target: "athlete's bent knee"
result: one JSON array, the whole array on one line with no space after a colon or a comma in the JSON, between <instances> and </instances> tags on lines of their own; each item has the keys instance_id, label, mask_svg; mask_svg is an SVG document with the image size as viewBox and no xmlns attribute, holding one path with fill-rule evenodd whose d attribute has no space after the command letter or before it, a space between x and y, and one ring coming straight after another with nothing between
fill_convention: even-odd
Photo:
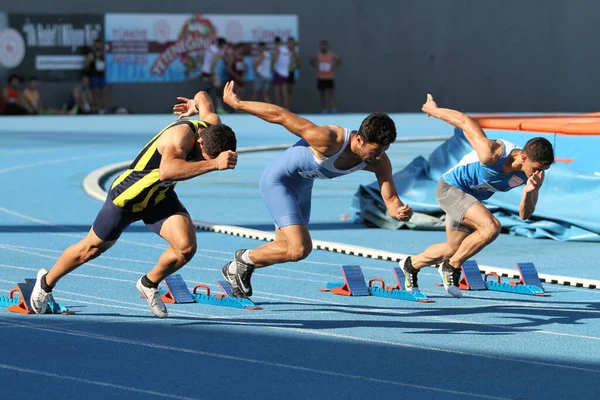
<instances>
[{"instance_id":1,"label":"athlete's bent knee","mask_svg":"<svg viewBox=\"0 0 600 400\"><path fill-rule=\"evenodd\" d=\"M497 238L501 231L501 225L497 218L492 218L490 222L487 224L485 226L480 232L483 238L487 242L491 242Z\"/></svg>"},{"instance_id":2,"label":"athlete's bent knee","mask_svg":"<svg viewBox=\"0 0 600 400\"><path fill-rule=\"evenodd\" d=\"M188 262L193 258L196 253L197 249L197 245L195 244L190 244L192 245L185 246L181 248L176 250L178 254L181 263L182 262L186 263Z\"/></svg>"},{"instance_id":3,"label":"athlete's bent knee","mask_svg":"<svg viewBox=\"0 0 600 400\"><path fill-rule=\"evenodd\" d=\"M288 249L288 260L294 262L300 261L306 258L312 251L312 246L299 245Z\"/></svg>"}]
</instances>

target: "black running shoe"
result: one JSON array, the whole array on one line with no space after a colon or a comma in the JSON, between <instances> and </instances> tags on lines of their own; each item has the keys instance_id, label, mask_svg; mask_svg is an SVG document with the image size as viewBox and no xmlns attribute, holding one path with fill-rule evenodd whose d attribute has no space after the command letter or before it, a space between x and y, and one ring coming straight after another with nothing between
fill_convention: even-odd
<instances>
[{"instance_id":1,"label":"black running shoe","mask_svg":"<svg viewBox=\"0 0 600 400\"><path fill-rule=\"evenodd\" d=\"M229 273L229 266L234 262L228 262L222 269L222 274L223 276L231 286L232 292L233 297L240 298L249 298L244 293L238 286L235 274Z\"/></svg>"},{"instance_id":2,"label":"black running shoe","mask_svg":"<svg viewBox=\"0 0 600 400\"><path fill-rule=\"evenodd\" d=\"M462 298L462 292L459 287L459 283L461 274L461 269L452 267L448 262L449 261L444 261L441 265L438 270L443 279L443 283L444 287L448 293L454 297Z\"/></svg>"},{"instance_id":3,"label":"black running shoe","mask_svg":"<svg viewBox=\"0 0 600 400\"><path fill-rule=\"evenodd\" d=\"M255 267L246 263L242 260L242 255L245 249L236 251L234 258L234 261L223 268L222 272L224 277L231 284L235 294L237 288L243 295L238 297L248 297L252 295L251 278L252 274L254 271Z\"/></svg>"},{"instance_id":4,"label":"black running shoe","mask_svg":"<svg viewBox=\"0 0 600 400\"><path fill-rule=\"evenodd\" d=\"M410 256L399 261L399 265L405 275L404 290L414 292L419 292L420 290L418 286L418 274L419 270L415 269L412 265Z\"/></svg>"}]
</instances>

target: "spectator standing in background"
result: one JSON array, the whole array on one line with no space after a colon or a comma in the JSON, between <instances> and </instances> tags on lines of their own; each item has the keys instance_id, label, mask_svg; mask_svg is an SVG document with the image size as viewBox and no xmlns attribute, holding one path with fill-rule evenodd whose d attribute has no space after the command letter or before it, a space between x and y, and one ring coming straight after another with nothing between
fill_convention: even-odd
<instances>
[{"instance_id":1,"label":"spectator standing in background","mask_svg":"<svg viewBox=\"0 0 600 400\"><path fill-rule=\"evenodd\" d=\"M246 66L244 58L244 44L239 43L235 46L234 51L227 64L227 69L230 77L235 83L239 97L244 99L245 87L245 82Z\"/></svg>"},{"instance_id":2,"label":"spectator standing in background","mask_svg":"<svg viewBox=\"0 0 600 400\"><path fill-rule=\"evenodd\" d=\"M86 59L84 67L84 74L90 76L90 84L94 97L94 101L98 108L98 112L101 114L105 113L109 106L109 90L106 78L106 59L104 43L100 39L96 39L94 44Z\"/></svg>"},{"instance_id":3,"label":"spectator standing in background","mask_svg":"<svg viewBox=\"0 0 600 400\"><path fill-rule=\"evenodd\" d=\"M227 43L226 39L219 37L216 43L211 44L205 52L201 70L202 74L203 90L207 92L216 106L216 110L217 114L225 114L221 97L223 84L221 79L217 70L217 65L224 57Z\"/></svg>"},{"instance_id":4,"label":"spectator standing in background","mask_svg":"<svg viewBox=\"0 0 600 400\"><path fill-rule=\"evenodd\" d=\"M335 99L334 70L341 65L341 58L330 50L328 42L326 40L322 40L320 44L320 50L310 61L311 65L317 68L317 87L320 94L322 113L336 113ZM327 104L327 94L329 94L329 108Z\"/></svg>"},{"instance_id":5,"label":"spectator standing in background","mask_svg":"<svg viewBox=\"0 0 600 400\"><path fill-rule=\"evenodd\" d=\"M274 73L273 84L275 100L275 104L289 110L289 96L288 87L289 71L291 60L291 55L287 45L282 44L281 38L278 36L274 39L275 47L272 60Z\"/></svg>"},{"instance_id":6,"label":"spectator standing in background","mask_svg":"<svg viewBox=\"0 0 600 400\"><path fill-rule=\"evenodd\" d=\"M293 37L288 37L288 49L290 53L290 62L288 82L288 86L289 110L293 107L293 97L295 85L296 75L296 71L300 69L301 63L299 52L297 50L297 43Z\"/></svg>"},{"instance_id":7,"label":"spectator standing in background","mask_svg":"<svg viewBox=\"0 0 600 400\"><path fill-rule=\"evenodd\" d=\"M252 99L256 101L259 93L262 93L262 100L267 103L271 102L269 94L272 78L273 80L272 71L272 57L270 52L266 49L266 45L263 41L258 44L258 54L254 63L255 71L254 91Z\"/></svg>"}]
</instances>

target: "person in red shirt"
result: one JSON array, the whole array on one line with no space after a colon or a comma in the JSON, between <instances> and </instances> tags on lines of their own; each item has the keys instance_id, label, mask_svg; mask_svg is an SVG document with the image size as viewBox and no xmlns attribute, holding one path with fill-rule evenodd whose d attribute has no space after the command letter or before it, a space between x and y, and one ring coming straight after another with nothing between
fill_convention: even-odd
<instances>
[{"instance_id":1,"label":"person in red shirt","mask_svg":"<svg viewBox=\"0 0 600 400\"><path fill-rule=\"evenodd\" d=\"M320 44L320 51L311 59L310 64L317 68L317 85L320 95L322 111L324 113L336 113L335 99L334 70L340 66L342 61L340 57L334 53L329 49L329 45L326 40L322 40ZM327 93L329 96L329 109L327 106Z\"/></svg>"}]
</instances>

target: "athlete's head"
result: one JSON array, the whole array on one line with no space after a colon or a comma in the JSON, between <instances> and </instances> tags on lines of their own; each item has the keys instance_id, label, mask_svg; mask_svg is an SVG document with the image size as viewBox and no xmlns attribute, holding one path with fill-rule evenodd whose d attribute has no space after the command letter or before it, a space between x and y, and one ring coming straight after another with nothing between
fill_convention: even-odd
<instances>
[{"instance_id":1,"label":"athlete's head","mask_svg":"<svg viewBox=\"0 0 600 400\"><path fill-rule=\"evenodd\" d=\"M220 49L224 48L227 43L226 39L222 37L219 37L217 40L217 47Z\"/></svg>"},{"instance_id":2,"label":"athlete's head","mask_svg":"<svg viewBox=\"0 0 600 400\"><path fill-rule=\"evenodd\" d=\"M528 177L534 174L535 172L547 170L554 162L554 153L552 145L548 140L542 137L536 137L527 141L521 152L522 170Z\"/></svg>"},{"instance_id":3,"label":"athlete's head","mask_svg":"<svg viewBox=\"0 0 600 400\"><path fill-rule=\"evenodd\" d=\"M327 40L321 40L320 45L320 51L323 53L327 53L329 49L329 44Z\"/></svg>"},{"instance_id":4,"label":"athlete's head","mask_svg":"<svg viewBox=\"0 0 600 400\"><path fill-rule=\"evenodd\" d=\"M353 147L356 149L355 153L359 155L364 162L368 163L380 159L383 154L396 139L396 129L394 121L385 113L377 112L371 114L363 120L355 138L357 144Z\"/></svg>"},{"instance_id":5,"label":"athlete's head","mask_svg":"<svg viewBox=\"0 0 600 400\"><path fill-rule=\"evenodd\" d=\"M274 42L276 46L277 46L281 45L282 41L280 36L276 36L274 39Z\"/></svg>"},{"instance_id":6,"label":"athlete's head","mask_svg":"<svg viewBox=\"0 0 600 400\"><path fill-rule=\"evenodd\" d=\"M265 42L259 42L258 44L258 48L259 52L264 52L262 51L266 50L266 46Z\"/></svg>"},{"instance_id":7,"label":"athlete's head","mask_svg":"<svg viewBox=\"0 0 600 400\"><path fill-rule=\"evenodd\" d=\"M216 158L221 153L229 150L236 151L237 143L235 134L229 126L222 124L217 125L212 125L207 128L202 129L199 133L198 143L200 144L204 158L208 160Z\"/></svg>"}]
</instances>

